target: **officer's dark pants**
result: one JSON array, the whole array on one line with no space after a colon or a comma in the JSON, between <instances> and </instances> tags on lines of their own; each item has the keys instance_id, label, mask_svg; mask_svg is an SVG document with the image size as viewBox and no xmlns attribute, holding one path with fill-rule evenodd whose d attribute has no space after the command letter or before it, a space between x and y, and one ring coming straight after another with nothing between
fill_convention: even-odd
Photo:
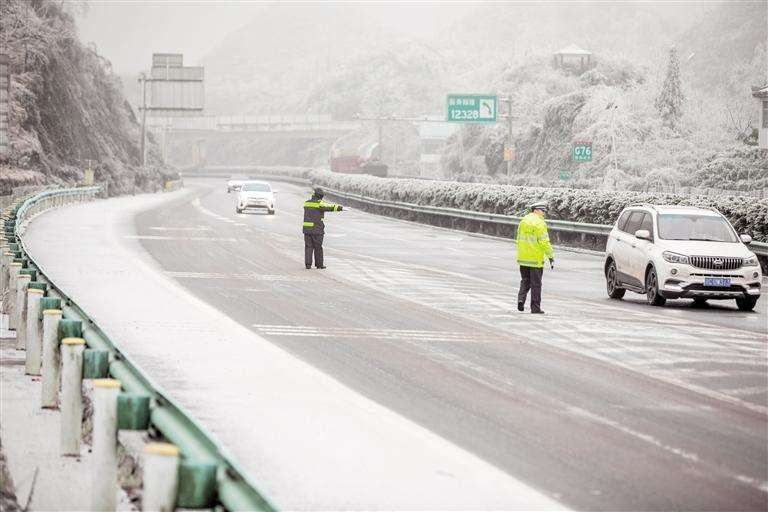
<instances>
[{"instance_id":1,"label":"officer's dark pants","mask_svg":"<svg viewBox=\"0 0 768 512\"><path fill-rule=\"evenodd\" d=\"M540 309L541 301L541 292L542 286L543 268L520 266L521 281L518 296L518 302L525 303L527 295L530 289L531 295L531 310L535 311Z\"/></svg>"},{"instance_id":2,"label":"officer's dark pants","mask_svg":"<svg viewBox=\"0 0 768 512\"><path fill-rule=\"evenodd\" d=\"M310 267L313 262L313 253L314 256L315 267L321 267L324 265L323 254L323 247L322 247L324 235L304 234L305 248L305 266Z\"/></svg>"}]
</instances>

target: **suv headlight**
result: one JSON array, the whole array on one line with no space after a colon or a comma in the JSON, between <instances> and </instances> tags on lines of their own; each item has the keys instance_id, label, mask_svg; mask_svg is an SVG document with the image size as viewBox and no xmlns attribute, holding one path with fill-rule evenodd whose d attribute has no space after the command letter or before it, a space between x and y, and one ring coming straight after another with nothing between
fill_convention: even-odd
<instances>
[{"instance_id":1,"label":"suv headlight","mask_svg":"<svg viewBox=\"0 0 768 512\"><path fill-rule=\"evenodd\" d=\"M748 257L743 260L743 266L756 266L760 263L758 263L758 259L756 255L753 255Z\"/></svg>"},{"instance_id":2,"label":"suv headlight","mask_svg":"<svg viewBox=\"0 0 768 512\"><path fill-rule=\"evenodd\" d=\"M690 262L689 257L684 255L668 251L664 251L662 254L664 260L670 263L685 264L689 264Z\"/></svg>"}]
</instances>

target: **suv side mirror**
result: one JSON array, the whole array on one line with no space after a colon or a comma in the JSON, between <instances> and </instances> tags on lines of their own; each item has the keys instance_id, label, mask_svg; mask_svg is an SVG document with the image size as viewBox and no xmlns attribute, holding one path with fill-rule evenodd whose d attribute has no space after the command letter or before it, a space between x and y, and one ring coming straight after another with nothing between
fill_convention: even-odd
<instances>
[{"instance_id":1,"label":"suv side mirror","mask_svg":"<svg viewBox=\"0 0 768 512\"><path fill-rule=\"evenodd\" d=\"M651 235L649 231L645 229L640 229L642 230L638 230L634 233L636 238L650 241L651 239Z\"/></svg>"},{"instance_id":2,"label":"suv side mirror","mask_svg":"<svg viewBox=\"0 0 768 512\"><path fill-rule=\"evenodd\" d=\"M749 244L752 242L752 238L750 235L746 234L741 234L740 237L741 241L745 244Z\"/></svg>"}]
</instances>

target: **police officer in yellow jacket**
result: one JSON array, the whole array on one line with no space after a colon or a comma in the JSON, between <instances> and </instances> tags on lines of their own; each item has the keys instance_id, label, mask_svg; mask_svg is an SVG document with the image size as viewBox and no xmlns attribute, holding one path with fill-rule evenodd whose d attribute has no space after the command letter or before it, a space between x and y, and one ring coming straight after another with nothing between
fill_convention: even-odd
<instances>
[{"instance_id":1,"label":"police officer in yellow jacket","mask_svg":"<svg viewBox=\"0 0 768 512\"><path fill-rule=\"evenodd\" d=\"M323 201L324 193L322 189L316 188L312 196L309 200L304 202L304 214L303 229L305 245L305 268L310 269L313 262L313 254L316 268L321 269L325 269L323 255L324 224L323 220L325 212L343 211L341 205L329 203Z\"/></svg>"},{"instance_id":2,"label":"police officer in yellow jacket","mask_svg":"<svg viewBox=\"0 0 768 512\"><path fill-rule=\"evenodd\" d=\"M531 313L538 314L545 313L541 309L541 293L544 259L549 259L550 265L554 269L554 252L549 240L547 225L544 220L547 210L547 204L543 202L538 202L531 205L531 212L522 219L517 229L517 260L520 267L521 281L518 296L518 310L523 311L528 292L531 291Z\"/></svg>"}]
</instances>

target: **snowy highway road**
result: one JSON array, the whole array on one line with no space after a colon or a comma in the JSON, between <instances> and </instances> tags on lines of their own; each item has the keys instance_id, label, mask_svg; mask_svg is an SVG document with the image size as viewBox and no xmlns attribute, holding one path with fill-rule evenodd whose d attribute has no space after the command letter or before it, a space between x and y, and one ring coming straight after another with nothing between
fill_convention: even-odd
<instances>
[{"instance_id":1,"label":"snowy highway road","mask_svg":"<svg viewBox=\"0 0 768 512\"><path fill-rule=\"evenodd\" d=\"M737 311L731 303L694 310L688 301L671 301L665 309L646 306L639 295L615 302L606 298L599 256L558 250L556 270L544 275L543 317L515 311L517 280L513 243L348 211L327 215L326 270L304 270L300 209L308 190L278 182L277 215L234 213L234 195L225 194L223 180L187 180L188 193L158 203L137 215L133 235L165 274L190 293L238 323L353 390L457 446L565 506L585 510L765 510L768 505L768 373L765 299L752 314ZM238 366L238 352L222 354ZM259 424L242 426L241 432L259 429ZM234 424L243 419L221 418Z\"/></svg>"},{"instance_id":2,"label":"snowy highway road","mask_svg":"<svg viewBox=\"0 0 768 512\"><path fill-rule=\"evenodd\" d=\"M327 271L304 270L300 232L301 204L308 192L300 187L279 183L277 216L234 212L234 195L227 195L221 180L199 180L196 197L139 215L137 235L166 272L203 300L354 389L413 420L572 507L588 509L764 509L768 502L766 301L753 313L739 313L731 303L696 311L684 300L662 309L645 305L639 295L619 303L606 298L598 256L559 251L556 271L545 273L544 318L514 311L517 280L512 243L372 216L356 211L327 215Z\"/></svg>"}]
</instances>

